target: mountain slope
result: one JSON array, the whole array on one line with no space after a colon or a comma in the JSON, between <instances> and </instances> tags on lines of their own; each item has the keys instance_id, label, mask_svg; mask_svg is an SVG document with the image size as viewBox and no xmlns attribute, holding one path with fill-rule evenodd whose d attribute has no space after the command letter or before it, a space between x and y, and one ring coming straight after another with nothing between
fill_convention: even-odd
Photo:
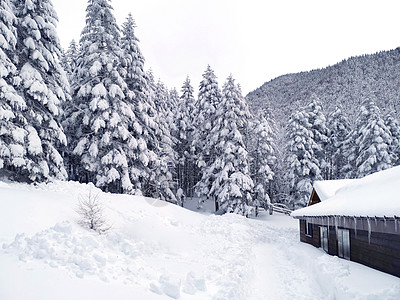
<instances>
[{"instance_id":1,"label":"mountain slope","mask_svg":"<svg viewBox=\"0 0 400 300\"><path fill-rule=\"evenodd\" d=\"M259 88L248 94L247 98L253 111L263 108L268 109L279 125L284 125L293 111L309 102L310 97L313 93L320 99L326 111L332 111L337 104L341 104L353 123L361 103L367 97L375 101L383 112L395 111L397 117L400 117L400 48L393 50L380 52L375 54L352 57L334 65L321 69L293 74L284 75L265 83Z\"/></svg>"}]
</instances>

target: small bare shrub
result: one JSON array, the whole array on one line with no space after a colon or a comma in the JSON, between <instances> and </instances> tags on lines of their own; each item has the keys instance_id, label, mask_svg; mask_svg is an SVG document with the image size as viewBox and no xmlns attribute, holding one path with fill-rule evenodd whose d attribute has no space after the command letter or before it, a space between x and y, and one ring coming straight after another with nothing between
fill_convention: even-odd
<instances>
[{"instance_id":1,"label":"small bare shrub","mask_svg":"<svg viewBox=\"0 0 400 300\"><path fill-rule=\"evenodd\" d=\"M96 231L100 234L105 233L111 229L111 227L104 216L104 208L99 199L99 194L93 195L91 190L87 196L80 196L79 202L76 211L80 216L80 219L78 220L78 224L85 228Z\"/></svg>"}]
</instances>

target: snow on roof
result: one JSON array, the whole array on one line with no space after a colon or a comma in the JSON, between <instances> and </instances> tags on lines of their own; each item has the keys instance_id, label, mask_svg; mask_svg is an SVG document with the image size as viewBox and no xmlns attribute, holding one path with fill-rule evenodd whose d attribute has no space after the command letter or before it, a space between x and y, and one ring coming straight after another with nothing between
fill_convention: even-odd
<instances>
[{"instance_id":1,"label":"snow on roof","mask_svg":"<svg viewBox=\"0 0 400 300\"><path fill-rule=\"evenodd\" d=\"M323 201L334 196L336 192L337 191L341 188L353 181L355 179L343 179L341 180L336 180L316 181L314 184L314 188L320 200Z\"/></svg>"},{"instance_id":2,"label":"snow on roof","mask_svg":"<svg viewBox=\"0 0 400 300\"><path fill-rule=\"evenodd\" d=\"M369 175L363 178L352 180L347 184L338 189L334 195L323 202L306 207L292 212L292 217L313 216L324 216L328 215L349 216L391 217L400 216L400 165L386 170Z\"/></svg>"}]
</instances>

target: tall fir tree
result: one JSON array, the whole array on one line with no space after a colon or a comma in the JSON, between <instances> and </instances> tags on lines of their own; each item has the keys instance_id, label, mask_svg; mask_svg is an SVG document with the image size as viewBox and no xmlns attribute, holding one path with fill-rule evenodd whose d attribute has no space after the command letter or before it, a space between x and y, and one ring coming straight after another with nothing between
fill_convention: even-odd
<instances>
[{"instance_id":1,"label":"tall fir tree","mask_svg":"<svg viewBox=\"0 0 400 300\"><path fill-rule=\"evenodd\" d=\"M139 187L145 196L155 196L155 190L157 185L155 173L159 169L160 163L159 153L160 151L160 137L158 123L158 118L152 95L152 90L150 85L152 82L152 75L148 76L145 71L144 66L145 60L139 46L139 40L136 36L135 32L136 24L130 13L122 26L122 48L124 55L122 62L123 67L126 69L125 78L132 100L132 108L136 116L136 121L132 124L137 130L130 129L135 138L145 142L147 146L139 149L141 153L137 153L137 159L132 161L135 171L131 173L133 181L141 183Z\"/></svg>"},{"instance_id":2,"label":"tall fir tree","mask_svg":"<svg viewBox=\"0 0 400 300\"><path fill-rule=\"evenodd\" d=\"M172 114L175 114L178 109L179 102L180 96L179 98L179 94L176 88L173 88L169 90L169 100L170 110ZM176 131L176 128L173 129Z\"/></svg>"},{"instance_id":3,"label":"tall fir tree","mask_svg":"<svg viewBox=\"0 0 400 300\"><path fill-rule=\"evenodd\" d=\"M270 203L270 184L274 177L274 173L271 167L276 161L275 152L275 147L273 139L274 135L273 131L269 123L265 117L265 112L261 110L254 118L248 147L251 164L250 163L251 176L255 186L254 189L254 197L261 205Z\"/></svg>"},{"instance_id":4,"label":"tall fir tree","mask_svg":"<svg viewBox=\"0 0 400 300\"><path fill-rule=\"evenodd\" d=\"M211 130L210 135L210 146L215 149L215 159L209 167L206 167L202 180L210 183L210 190L208 195L214 198L217 204L216 209L220 209L227 212L232 212L244 215L248 213L247 207L252 198L251 193L254 185L250 175L249 169L248 154L244 140L244 133L248 131L249 121L251 116L246 102L235 82L231 75L223 86L222 97L216 109L214 126ZM214 179L211 183L209 180L211 173Z\"/></svg>"},{"instance_id":5,"label":"tall fir tree","mask_svg":"<svg viewBox=\"0 0 400 300\"><path fill-rule=\"evenodd\" d=\"M133 18L131 13L129 13L128 16L122 26L122 48L125 54L123 61L123 63L126 68L127 73L126 76L126 81L130 90L134 92L136 97L137 101L144 102L148 96L148 84L144 67L145 60L143 55L139 47L139 40L136 36L135 32L136 24Z\"/></svg>"},{"instance_id":6,"label":"tall fir tree","mask_svg":"<svg viewBox=\"0 0 400 300\"><path fill-rule=\"evenodd\" d=\"M346 164L346 160L344 148L346 140L351 130L349 121L348 120L339 107L336 107L335 111L329 115L328 120L328 127L329 132L328 134L329 140L327 148L327 154L329 166L329 175L327 179L340 179L345 178L345 174L343 172L343 168Z\"/></svg>"},{"instance_id":7,"label":"tall fir tree","mask_svg":"<svg viewBox=\"0 0 400 300\"><path fill-rule=\"evenodd\" d=\"M70 42L68 49L64 52L63 53L61 60L61 64L67 74L69 80L72 81L73 75L73 73L77 65L77 61L79 54L79 48L74 39Z\"/></svg>"},{"instance_id":8,"label":"tall fir tree","mask_svg":"<svg viewBox=\"0 0 400 300\"><path fill-rule=\"evenodd\" d=\"M140 156L147 147L145 140L141 138L142 127L135 125L137 122L132 103L132 95L124 79L126 71L121 62L124 53L120 46L120 32L115 20L109 0L89 0L86 12L86 24L81 34L81 48L77 67L74 73L73 87L73 98L74 104L70 111L66 124L71 138L71 146L74 170L78 180L94 182L98 187L110 192L141 193L140 172L132 165L132 161L141 159L144 166L148 161Z\"/></svg>"},{"instance_id":9,"label":"tall fir tree","mask_svg":"<svg viewBox=\"0 0 400 300\"><path fill-rule=\"evenodd\" d=\"M372 100L367 99L363 103L361 109L358 123L355 144L356 142L356 152L357 156L355 162L356 163L357 177L363 177L372 173L384 170L390 168L392 165L392 158L390 154L390 146L392 143L392 137L390 132L380 115L379 109Z\"/></svg>"},{"instance_id":10,"label":"tall fir tree","mask_svg":"<svg viewBox=\"0 0 400 300\"><path fill-rule=\"evenodd\" d=\"M356 165L357 151L356 138L357 140L357 131L354 127L346 137L344 141L343 142L343 155L345 158L344 164L342 168L339 172L339 173L344 175L344 178L350 179L352 178L356 178L358 177Z\"/></svg>"},{"instance_id":11,"label":"tall fir tree","mask_svg":"<svg viewBox=\"0 0 400 300\"><path fill-rule=\"evenodd\" d=\"M5 175L10 178L14 178L18 176L18 172L26 173L24 177L28 177L29 169L28 165L34 163L29 161L29 156L33 149L27 151L27 137L29 133L25 128L27 121L24 115L24 111L28 108L23 98L19 96L15 89L17 69L16 67L17 59L15 54L17 41L16 35L17 31L16 25L17 20L11 7L11 3L7 0L0 3L0 39L2 42L0 44L0 175Z\"/></svg>"},{"instance_id":12,"label":"tall fir tree","mask_svg":"<svg viewBox=\"0 0 400 300\"><path fill-rule=\"evenodd\" d=\"M217 79L213 71L209 65L203 75L203 79L200 84L195 117L195 129L192 144L193 152L196 156L198 166L200 170L198 177L197 175L199 181L196 186L196 191L200 196L208 195L215 176L211 173L206 173L206 169L210 167L215 160L216 155L213 147L211 147L212 140L211 142L210 130L215 127L216 113L216 109L221 100L221 93L218 87Z\"/></svg>"},{"instance_id":13,"label":"tall fir tree","mask_svg":"<svg viewBox=\"0 0 400 300\"><path fill-rule=\"evenodd\" d=\"M174 129L174 123L172 117L169 93L167 88L160 80L155 84L151 70L148 75L151 99L151 102L154 109L154 119L157 125L157 130L155 133L158 141L157 162L156 168L153 169L153 176L150 195L169 202L180 204L173 193L174 185L173 179L174 179L175 164L177 159L175 149L175 139L171 133Z\"/></svg>"},{"instance_id":14,"label":"tall fir tree","mask_svg":"<svg viewBox=\"0 0 400 300\"><path fill-rule=\"evenodd\" d=\"M400 164L400 125L398 121L392 114L393 113L390 113L386 115L385 120L385 124L391 134L392 138L392 142L389 149L390 149L391 158L392 162L393 165L396 166Z\"/></svg>"},{"instance_id":15,"label":"tall fir tree","mask_svg":"<svg viewBox=\"0 0 400 300\"><path fill-rule=\"evenodd\" d=\"M272 166L272 170L274 174L274 178L270 183L270 191L269 196L272 203L287 203L289 198L289 193L287 175L287 159L289 151L289 147L287 145L286 136L286 128L281 128L273 127L274 134L275 154L276 158ZM275 126L274 122L271 122L271 126Z\"/></svg>"},{"instance_id":16,"label":"tall fir tree","mask_svg":"<svg viewBox=\"0 0 400 300\"><path fill-rule=\"evenodd\" d=\"M194 90L190 82L189 76L187 77L182 87L181 94L175 116L177 131L176 137L177 139L176 150L178 157L177 169L178 181L178 185L187 196L193 197L194 191L196 169L197 167L193 155L192 155L190 146L192 141L194 128L193 121L193 113L195 110L195 105Z\"/></svg>"},{"instance_id":17,"label":"tall fir tree","mask_svg":"<svg viewBox=\"0 0 400 300\"><path fill-rule=\"evenodd\" d=\"M321 171L321 175L323 179L329 179L329 167L327 155L326 150L328 143L328 130L325 116L323 112L322 107L318 98L313 94L307 107L308 117L308 121L311 126L311 130L316 147L314 150L314 157L318 162L318 166Z\"/></svg>"},{"instance_id":18,"label":"tall fir tree","mask_svg":"<svg viewBox=\"0 0 400 300\"><path fill-rule=\"evenodd\" d=\"M22 177L31 181L42 181L53 177L59 179L66 179L67 175L60 152L62 147L66 145L66 137L59 122L62 113L61 104L69 98L69 85L64 71L59 63L61 49L56 30L58 18L50 0L28 0L15 2L15 14L17 18L17 39L15 47L15 52L18 57L15 65L19 76L13 79L15 89L22 98L14 98L13 102L18 103L19 109L14 110L18 117L17 123L18 130L13 132L13 139L18 140L18 144L11 144L11 156L14 156L14 162L18 161L17 165L13 163L16 172Z\"/></svg>"},{"instance_id":19,"label":"tall fir tree","mask_svg":"<svg viewBox=\"0 0 400 300\"><path fill-rule=\"evenodd\" d=\"M289 121L287 129L288 146L286 161L286 167L287 171L286 176L288 184L288 194L287 205L293 208L303 207L306 205L312 190L313 183L317 180L322 180L321 171L318 165L320 163L315 156L314 152L320 149L313 138L312 126L309 122L309 116L307 110L303 108L303 109L291 115Z\"/></svg>"}]
</instances>

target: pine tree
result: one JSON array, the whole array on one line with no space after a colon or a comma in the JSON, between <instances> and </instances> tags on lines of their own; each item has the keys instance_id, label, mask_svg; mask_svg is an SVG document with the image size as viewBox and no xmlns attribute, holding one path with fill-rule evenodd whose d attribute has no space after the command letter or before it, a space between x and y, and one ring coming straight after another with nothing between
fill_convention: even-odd
<instances>
[{"instance_id":1,"label":"pine tree","mask_svg":"<svg viewBox=\"0 0 400 300\"><path fill-rule=\"evenodd\" d=\"M10 2L8 0L0 2L0 39L2 42L0 44L0 136L0 174L11 172L6 176L12 178L16 176L19 169L26 170L29 162L26 141L28 133L25 129L26 120L23 113L26 108L26 103L18 94L14 89L15 79L17 69L15 65L16 61L15 53L17 40L16 35L17 30L16 25L17 20L11 8Z\"/></svg>"},{"instance_id":2,"label":"pine tree","mask_svg":"<svg viewBox=\"0 0 400 300\"><path fill-rule=\"evenodd\" d=\"M169 109L172 114L174 114L177 112L179 103L179 99L180 99L178 91L177 92L176 88L171 88L169 92L169 101L170 109ZM174 128L175 130L177 129L175 128ZM174 125L175 127L175 122Z\"/></svg>"},{"instance_id":3,"label":"pine tree","mask_svg":"<svg viewBox=\"0 0 400 300\"><path fill-rule=\"evenodd\" d=\"M148 84L144 67L145 60L143 55L138 45L139 41L135 34L136 25L131 13L129 13L128 16L122 26L122 49L124 50L125 54L123 62L127 70L126 79L129 89L135 93L136 99L140 100L141 102L145 102L146 97L148 97Z\"/></svg>"},{"instance_id":4,"label":"pine tree","mask_svg":"<svg viewBox=\"0 0 400 300\"><path fill-rule=\"evenodd\" d=\"M287 175L287 159L289 150L287 146L286 135L285 128L278 128L274 127L275 137L275 153L276 159L271 167L274 174L273 181L270 182L270 191L269 195L271 202L276 203L281 203L286 204L289 198L289 193ZM275 126L273 122L271 122L271 126Z\"/></svg>"},{"instance_id":5,"label":"pine tree","mask_svg":"<svg viewBox=\"0 0 400 300\"><path fill-rule=\"evenodd\" d=\"M328 143L328 129L326 123L326 119L323 113L321 104L318 98L313 94L310 99L311 101L306 108L308 113L308 121L311 125L311 131L313 136L313 140L317 146L314 150L314 157L318 162L318 166L321 171L321 175L324 179L328 179L329 175L329 165L327 162L327 155L326 150Z\"/></svg>"},{"instance_id":6,"label":"pine tree","mask_svg":"<svg viewBox=\"0 0 400 300\"><path fill-rule=\"evenodd\" d=\"M358 177L363 177L372 173L384 170L392 166L392 159L390 153L390 146L392 143L392 137L390 132L384 123L383 119L381 118L379 109L372 100L368 99L363 102L363 106L361 108L356 137L355 141L357 148L356 168Z\"/></svg>"},{"instance_id":7,"label":"pine tree","mask_svg":"<svg viewBox=\"0 0 400 300\"><path fill-rule=\"evenodd\" d=\"M190 147L192 140L194 128L193 123L193 114L195 107L194 89L191 85L189 77L187 77L182 87L182 92L176 112L175 116L177 131L176 137L177 139L176 150L178 157L177 169L178 179L178 185L187 196L193 197L193 190L195 183L196 165Z\"/></svg>"},{"instance_id":8,"label":"pine tree","mask_svg":"<svg viewBox=\"0 0 400 300\"><path fill-rule=\"evenodd\" d=\"M63 51L63 55L61 60L61 64L67 74L69 80L72 81L72 79L73 73L77 65L77 61L79 54L79 50L75 40L72 40L69 45L68 50L64 53Z\"/></svg>"},{"instance_id":9,"label":"pine tree","mask_svg":"<svg viewBox=\"0 0 400 300\"><path fill-rule=\"evenodd\" d=\"M206 173L206 169L212 165L216 156L213 149L210 134L211 129L215 127L216 109L220 102L221 96L216 76L209 65L203 75L203 79L200 84L197 106L195 117L195 126L194 137L192 142L193 152L196 156L197 164L200 169L199 175L197 176L199 181L196 186L197 193L201 195L208 195L214 178L213 173Z\"/></svg>"},{"instance_id":10,"label":"pine tree","mask_svg":"<svg viewBox=\"0 0 400 300\"><path fill-rule=\"evenodd\" d=\"M244 215L248 214L247 206L251 200L251 192L253 188L253 182L250 176L248 161L248 155L244 141L244 134L247 130L248 126L248 121L251 117L246 102L239 89L234 83L234 79L230 76L224 85L221 100L217 107L215 123L211 131L210 137L211 147L215 149L215 159L210 167L206 167L202 180L209 182L211 187L208 195L214 198L218 203L217 207L227 212L232 212ZM211 183L209 180L211 173L215 179Z\"/></svg>"},{"instance_id":11,"label":"pine tree","mask_svg":"<svg viewBox=\"0 0 400 300\"><path fill-rule=\"evenodd\" d=\"M13 123L12 139L8 138L7 142L11 151L9 156L10 160L6 163L21 179L33 181L43 181L53 177L59 179L67 179L67 174L59 151L66 143L66 137L58 121L62 114L61 103L69 99L69 86L66 76L59 63L59 58L61 54L61 49L56 31L57 16L51 2L47 0L28 0L15 2L15 14L17 18L17 37L16 44L14 37L15 30L10 26L15 20L9 10L4 14L7 2L2 1L3 19L7 23L8 31L2 25L1 31L6 34L6 46L9 51L13 51L15 45L15 52L18 59L13 60L19 76L12 79L11 76L16 74L13 67L9 68L5 73L9 82L13 81L15 89L21 97L16 96L13 89L9 89L5 98L13 108L14 116L9 118Z\"/></svg>"},{"instance_id":12,"label":"pine tree","mask_svg":"<svg viewBox=\"0 0 400 300\"><path fill-rule=\"evenodd\" d=\"M355 140L356 142L357 136L357 130L353 129L349 133L346 137L343 143L343 155L345 158L344 167L340 170L340 174L344 175L344 178L350 179L355 178L357 178L356 157L357 159L357 146Z\"/></svg>"},{"instance_id":13,"label":"pine tree","mask_svg":"<svg viewBox=\"0 0 400 300\"><path fill-rule=\"evenodd\" d=\"M348 120L339 107L336 107L335 111L329 115L328 121L329 135L329 142L327 148L327 155L330 166L329 169L329 175L327 179L340 179L345 178L345 174L343 174L343 168L347 162L345 154L345 143L348 136L351 130L350 125Z\"/></svg>"},{"instance_id":14,"label":"pine tree","mask_svg":"<svg viewBox=\"0 0 400 300\"><path fill-rule=\"evenodd\" d=\"M140 193L141 182L137 179L142 175L132 164L132 160L141 160L140 154L147 148L146 141L140 137L142 133L142 127L137 125L136 118L132 105L132 95L124 79L126 72L121 63L124 53L119 45L120 39L120 32L115 20L109 0L90 0L87 7L86 24L82 32L80 41L81 49L76 70L74 71L73 96L74 105L69 113L67 124L71 141L74 160L74 170L79 180L92 182L106 191L130 193ZM146 165L147 159L142 157L142 164Z\"/></svg>"},{"instance_id":15,"label":"pine tree","mask_svg":"<svg viewBox=\"0 0 400 300\"><path fill-rule=\"evenodd\" d=\"M312 124L309 123L309 117L307 111L304 109L291 115L287 128L288 146L286 164L287 172L286 176L288 184L288 191L289 199L287 199L288 205L293 208L298 208L306 205L310 195L314 181L322 179L320 169L318 165L319 161L315 157L314 151L320 149L313 139Z\"/></svg>"},{"instance_id":16,"label":"pine tree","mask_svg":"<svg viewBox=\"0 0 400 300\"><path fill-rule=\"evenodd\" d=\"M390 113L386 115L385 120L385 124L391 134L392 138L392 142L389 149L390 149L391 158L392 162L393 165L396 166L400 164L400 125L397 119L395 119L393 115Z\"/></svg>"},{"instance_id":17,"label":"pine tree","mask_svg":"<svg viewBox=\"0 0 400 300\"><path fill-rule=\"evenodd\" d=\"M122 49L124 53L122 64L126 70L125 79L132 98L132 108L136 116L136 119L132 126L138 129L136 130L129 129L135 138L145 142L147 147L138 148L137 159L132 161L135 171L130 174L134 182L141 182L140 188L145 196L156 196L155 190L157 185L155 174L159 168L161 159L157 156L160 151L160 130L157 123L159 118L158 117L153 99L153 92L150 85L153 81L152 73L146 74L144 67L145 59L139 47L139 40L135 34L136 23L130 13L122 26Z\"/></svg>"},{"instance_id":18,"label":"pine tree","mask_svg":"<svg viewBox=\"0 0 400 300\"><path fill-rule=\"evenodd\" d=\"M251 176L255 186L254 190L255 194L254 197L260 204L265 203L269 203L270 199L269 194L270 187L269 186L274 177L274 173L271 168L276 159L275 154L273 138L274 134L272 129L264 116L266 112L262 111L254 119L250 139L250 144L249 153L251 160Z\"/></svg>"},{"instance_id":19,"label":"pine tree","mask_svg":"<svg viewBox=\"0 0 400 300\"><path fill-rule=\"evenodd\" d=\"M173 178L177 157L174 149L175 145L175 140L171 133L174 129L174 123L172 117L169 94L167 88L160 80L156 83L154 82L154 78L150 72L148 76L151 98L150 97L154 110L154 121L155 119L157 129L155 133L158 141L157 162L156 166L153 170L153 176L150 183L151 187L150 195L172 203L178 203L176 197L172 191L174 186Z\"/></svg>"}]
</instances>

